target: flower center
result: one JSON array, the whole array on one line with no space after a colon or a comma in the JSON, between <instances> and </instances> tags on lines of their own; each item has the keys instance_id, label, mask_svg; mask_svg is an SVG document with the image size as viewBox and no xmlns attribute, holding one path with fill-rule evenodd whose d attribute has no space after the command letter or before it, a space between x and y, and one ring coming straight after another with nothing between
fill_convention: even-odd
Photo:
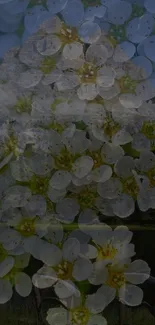
<instances>
[{"instance_id":1,"label":"flower center","mask_svg":"<svg viewBox=\"0 0 155 325\"><path fill-rule=\"evenodd\" d=\"M118 269L114 266L109 265L107 266L108 270L108 278L106 282L107 285L118 290L119 289L125 284L125 276L123 270Z\"/></svg>"},{"instance_id":2,"label":"flower center","mask_svg":"<svg viewBox=\"0 0 155 325\"><path fill-rule=\"evenodd\" d=\"M77 32L76 28L72 28L67 26L63 23L62 22L62 27L58 35L58 37L59 37L61 41L64 45L67 44L77 41L79 41L78 33Z\"/></svg>"},{"instance_id":3,"label":"flower center","mask_svg":"<svg viewBox=\"0 0 155 325\"><path fill-rule=\"evenodd\" d=\"M151 146L151 150L154 151L155 149L155 122L147 121L149 122L144 122L142 127L141 131L149 140L150 138Z\"/></svg>"},{"instance_id":4,"label":"flower center","mask_svg":"<svg viewBox=\"0 0 155 325\"><path fill-rule=\"evenodd\" d=\"M131 20L136 17L140 17L144 15L145 11L146 11L144 7L140 6L135 3L133 4L132 5L132 13L130 17L130 21Z\"/></svg>"},{"instance_id":5,"label":"flower center","mask_svg":"<svg viewBox=\"0 0 155 325\"><path fill-rule=\"evenodd\" d=\"M93 169L95 169L99 167L103 164L103 159L102 159L100 150L96 151L88 151L88 155L92 158L94 162Z\"/></svg>"},{"instance_id":6,"label":"flower center","mask_svg":"<svg viewBox=\"0 0 155 325\"><path fill-rule=\"evenodd\" d=\"M120 125L113 120L113 119L110 115L106 117L103 125L103 129L106 136L107 136L111 139L113 135L115 135L120 129Z\"/></svg>"},{"instance_id":7,"label":"flower center","mask_svg":"<svg viewBox=\"0 0 155 325\"><path fill-rule=\"evenodd\" d=\"M6 156L10 154L12 151L16 157L17 156L18 156L17 142L17 138L12 134L7 140L5 144L4 145L4 151Z\"/></svg>"},{"instance_id":8,"label":"flower center","mask_svg":"<svg viewBox=\"0 0 155 325\"><path fill-rule=\"evenodd\" d=\"M25 218L16 228L16 230L20 232L22 236L23 235L25 237L29 237L34 235L35 233L35 220L37 219L30 220L32 219L27 219Z\"/></svg>"},{"instance_id":9,"label":"flower center","mask_svg":"<svg viewBox=\"0 0 155 325\"><path fill-rule=\"evenodd\" d=\"M56 122L57 121L54 121L50 123L47 128L50 129L54 130L60 134L64 131L65 127L61 124Z\"/></svg>"},{"instance_id":10,"label":"flower center","mask_svg":"<svg viewBox=\"0 0 155 325\"><path fill-rule=\"evenodd\" d=\"M89 320L89 318L90 314L88 309L84 307L81 306L77 308L71 310L71 323L79 325L86 325Z\"/></svg>"},{"instance_id":11,"label":"flower center","mask_svg":"<svg viewBox=\"0 0 155 325\"><path fill-rule=\"evenodd\" d=\"M49 182L49 177L41 177L34 175L33 175L30 181L30 185L29 186L31 190L32 193L35 194L39 194L45 196L46 196L48 190Z\"/></svg>"},{"instance_id":12,"label":"flower center","mask_svg":"<svg viewBox=\"0 0 155 325\"><path fill-rule=\"evenodd\" d=\"M122 182L123 188L123 192L127 193L129 195L135 199L136 201L137 197L138 194L139 190L139 189L134 177L129 177L129 178L121 180Z\"/></svg>"},{"instance_id":13,"label":"flower center","mask_svg":"<svg viewBox=\"0 0 155 325\"><path fill-rule=\"evenodd\" d=\"M72 264L67 261L61 261L63 262L59 264L55 267L54 268L55 272L56 271L58 278L63 280L67 280L72 278L73 264Z\"/></svg>"},{"instance_id":14,"label":"flower center","mask_svg":"<svg viewBox=\"0 0 155 325\"><path fill-rule=\"evenodd\" d=\"M135 93L137 85L137 81L133 80L129 75L126 75L122 77L118 80L121 91L121 93Z\"/></svg>"},{"instance_id":15,"label":"flower center","mask_svg":"<svg viewBox=\"0 0 155 325\"><path fill-rule=\"evenodd\" d=\"M32 102L31 98L28 98L22 97L20 98L19 98L17 102L14 106L13 108L17 111L16 112L20 114L20 113L27 112L31 112L31 108Z\"/></svg>"},{"instance_id":16,"label":"flower center","mask_svg":"<svg viewBox=\"0 0 155 325\"><path fill-rule=\"evenodd\" d=\"M105 245L106 246L100 247L98 249L98 260L108 259L110 259L108 258L113 259L117 253L117 249L111 244L113 243L109 243Z\"/></svg>"},{"instance_id":17,"label":"flower center","mask_svg":"<svg viewBox=\"0 0 155 325\"><path fill-rule=\"evenodd\" d=\"M155 139L155 122L151 122L151 121L149 122L144 122L142 127L141 131L147 138L151 139Z\"/></svg>"},{"instance_id":18,"label":"flower center","mask_svg":"<svg viewBox=\"0 0 155 325\"><path fill-rule=\"evenodd\" d=\"M80 78L82 83L94 83L96 82L97 72L97 67L95 65L87 63L83 63L85 64L78 70L78 74Z\"/></svg>"},{"instance_id":19,"label":"flower center","mask_svg":"<svg viewBox=\"0 0 155 325\"><path fill-rule=\"evenodd\" d=\"M118 42L122 42L126 40L126 30L124 26L122 25L112 25L108 33L108 37L111 42L113 46L116 46Z\"/></svg>"},{"instance_id":20,"label":"flower center","mask_svg":"<svg viewBox=\"0 0 155 325\"><path fill-rule=\"evenodd\" d=\"M152 168L148 170L150 171L147 171L146 175L149 179L150 181L150 185L151 187L155 187L155 167Z\"/></svg>"},{"instance_id":21,"label":"flower center","mask_svg":"<svg viewBox=\"0 0 155 325\"><path fill-rule=\"evenodd\" d=\"M80 155L76 154L74 154L71 152L65 147L64 147L59 154L55 158L55 163L57 168L60 169L66 170L70 171L72 168L72 166L74 162Z\"/></svg>"},{"instance_id":22,"label":"flower center","mask_svg":"<svg viewBox=\"0 0 155 325\"><path fill-rule=\"evenodd\" d=\"M91 188L87 187L85 187L78 195L78 202L82 210L85 209L89 208L92 209L94 208L96 199L97 197L97 192L92 190Z\"/></svg>"},{"instance_id":23,"label":"flower center","mask_svg":"<svg viewBox=\"0 0 155 325\"><path fill-rule=\"evenodd\" d=\"M47 56L47 57L44 58L41 63L40 69L44 74L48 74L50 73L55 69L56 65L56 59L52 57Z\"/></svg>"}]
</instances>

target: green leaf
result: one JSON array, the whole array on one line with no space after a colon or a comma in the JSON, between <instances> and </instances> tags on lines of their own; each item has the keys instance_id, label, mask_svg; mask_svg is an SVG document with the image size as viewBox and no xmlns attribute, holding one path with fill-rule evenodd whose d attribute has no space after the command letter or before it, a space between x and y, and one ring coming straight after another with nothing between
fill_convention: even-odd
<instances>
[{"instance_id":1,"label":"green leaf","mask_svg":"<svg viewBox=\"0 0 155 325\"><path fill-rule=\"evenodd\" d=\"M39 4L38 1L39 0L30 0L29 4L27 8L32 8L37 5L39 5L37 4L41 5L46 9L47 9L47 5L46 2L48 1L44 0L40 0Z\"/></svg>"},{"instance_id":2,"label":"green leaf","mask_svg":"<svg viewBox=\"0 0 155 325\"><path fill-rule=\"evenodd\" d=\"M80 130L86 130L86 124L82 121L77 121L79 122L75 122L76 128Z\"/></svg>"},{"instance_id":3,"label":"green leaf","mask_svg":"<svg viewBox=\"0 0 155 325\"><path fill-rule=\"evenodd\" d=\"M83 296L85 296L88 292L89 294L89 291L91 287L91 284L87 281L89 280L84 280L86 281L75 282L76 287L77 287Z\"/></svg>"},{"instance_id":4,"label":"green leaf","mask_svg":"<svg viewBox=\"0 0 155 325\"><path fill-rule=\"evenodd\" d=\"M21 38L23 34L25 29L24 22L25 21L22 21L19 26L17 30L16 29L16 34Z\"/></svg>"},{"instance_id":5,"label":"green leaf","mask_svg":"<svg viewBox=\"0 0 155 325\"><path fill-rule=\"evenodd\" d=\"M132 144L131 143L127 143L129 144L122 145L122 147L126 154L130 156L135 158L139 158L140 154L138 151L132 148Z\"/></svg>"}]
</instances>

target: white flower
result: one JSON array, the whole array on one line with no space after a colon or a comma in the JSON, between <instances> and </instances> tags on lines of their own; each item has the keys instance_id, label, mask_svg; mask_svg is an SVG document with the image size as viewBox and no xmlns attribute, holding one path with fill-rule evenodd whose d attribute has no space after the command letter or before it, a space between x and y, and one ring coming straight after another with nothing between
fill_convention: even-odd
<instances>
[{"instance_id":1,"label":"white flower","mask_svg":"<svg viewBox=\"0 0 155 325\"><path fill-rule=\"evenodd\" d=\"M134 255L135 254L134 249L134 245L130 243L132 236L132 232L130 232L126 226L120 226L116 227L113 232L111 227L106 224L99 223L95 228L92 224L91 231L89 226L89 230L89 235L90 233L94 244L96 248L96 255L97 261L106 261L106 263L114 263L115 261L119 261L123 259L127 259ZM93 279L92 283L97 285L98 279Z\"/></svg>"},{"instance_id":2,"label":"white flower","mask_svg":"<svg viewBox=\"0 0 155 325\"><path fill-rule=\"evenodd\" d=\"M28 200L31 196L31 192L29 188L21 185L14 185L9 188L3 193L3 197L2 210L6 210L9 208L23 207L24 206L27 204Z\"/></svg>"},{"instance_id":3,"label":"white flower","mask_svg":"<svg viewBox=\"0 0 155 325\"><path fill-rule=\"evenodd\" d=\"M155 155L151 152L147 151L143 151L140 155L139 159L136 159L135 161L137 173L136 176L138 185L139 183L140 191L137 200L139 207L141 211L146 211L150 208L154 208L154 204L155 184L155 167L154 169L155 161Z\"/></svg>"},{"instance_id":4,"label":"white flower","mask_svg":"<svg viewBox=\"0 0 155 325\"><path fill-rule=\"evenodd\" d=\"M132 12L132 7L130 3L126 1L120 2L122 1L114 1L108 6L107 17L107 21L108 21L113 24L119 25L123 25L129 18Z\"/></svg>"},{"instance_id":5,"label":"white flower","mask_svg":"<svg viewBox=\"0 0 155 325\"><path fill-rule=\"evenodd\" d=\"M55 292L59 298L63 299L73 295L79 295L79 292L75 285L73 281L82 281L88 278L92 271L92 265L88 258L80 256L80 243L77 239L73 238L69 238L63 243L62 252L59 248L59 255L58 252L58 247L55 253L52 257L50 255L52 252L50 248L47 250L47 246L46 244L42 252L43 260L46 264L34 275L32 280L34 285L40 288L45 288L54 285Z\"/></svg>"},{"instance_id":6,"label":"white flower","mask_svg":"<svg viewBox=\"0 0 155 325\"><path fill-rule=\"evenodd\" d=\"M146 40L150 38L149 36L152 32L153 30L154 22L153 15L150 14L146 12L145 14L143 11L142 15L139 16L141 17L133 17L133 19L129 21L127 25L126 26L126 33L127 39L133 43L140 43L144 41L146 38ZM138 9L137 7L137 11L138 13ZM149 51L148 52L149 54Z\"/></svg>"},{"instance_id":7,"label":"white flower","mask_svg":"<svg viewBox=\"0 0 155 325\"><path fill-rule=\"evenodd\" d=\"M87 5L87 6L85 10L85 20L89 20L93 21L96 17L98 18L102 18L104 17L106 12L106 7L104 6L98 5L94 5L90 6L92 5L88 2L90 1L84 0L84 4Z\"/></svg>"},{"instance_id":8,"label":"white flower","mask_svg":"<svg viewBox=\"0 0 155 325\"><path fill-rule=\"evenodd\" d=\"M68 25L78 27L82 22L84 18L84 8L82 2L77 0L73 0L75 1L67 1L67 3L64 7L61 13L64 20Z\"/></svg>"},{"instance_id":9,"label":"white flower","mask_svg":"<svg viewBox=\"0 0 155 325\"><path fill-rule=\"evenodd\" d=\"M3 266L1 262L0 269L0 293L1 291L0 299L0 303L3 304L10 300L12 296L13 292L12 288L15 287L16 292L23 297L27 297L31 292L32 288L32 285L30 277L25 273L23 272L23 268L27 267L29 263L29 257L27 260L27 255L22 255L20 256L15 257L17 258L9 257L3 261Z\"/></svg>"},{"instance_id":10,"label":"white flower","mask_svg":"<svg viewBox=\"0 0 155 325\"><path fill-rule=\"evenodd\" d=\"M62 48L63 48L62 53L65 59L76 59L82 55L83 53L83 45L79 38L76 28L73 28L68 26L57 17L59 16L54 16L53 18L48 21L47 21L41 26L40 30L43 35L37 42L36 46L38 51L41 55L48 56L50 56L56 53Z\"/></svg>"},{"instance_id":11,"label":"white flower","mask_svg":"<svg viewBox=\"0 0 155 325\"><path fill-rule=\"evenodd\" d=\"M105 300L103 296L99 301L99 296L95 294L93 294L85 297L84 302L83 304L82 299L81 297L73 297L69 299L61 301L67 309L63 307L55 308L51 308L48 310L46 319L49 324L51 325L56 324L63 325L67 325L68 323L72 325L74 324L79 325L79 324L84 325L93 325L98 324L103 325L107 325L107 322L105 318L100 314L104 309L106 306L106 298Z\"/></svg>"},{"instance_id":12,"label":"white flower","mask_svg":"<svg viewBox=\"0 0 155 325\"><path fill-rule=\"evenodd\" d=\"M155 92L154 87L154 77L152 73L153 69L152 63L145 57L140 55L136 57L131 60L127 60L127 56L125 52L121 49L119 44L114 53L113 58L108 59L108 66L114 69L116 74L115 79L116 79L115 86L109 87L108 91L108 95L110 94L112 99L117 95L119 95L119 99L121 104L126 108L136 108L140 106L142 102L147 100L153 97ZM104 97L106 96L106 92L101 89L99 94ZM120 60L116 57L121 57L122 61L127 61L122 63L116 61ZM124 43L122 43L122 49L124 45L125 47ZM122 55L119 53L122 51ZM131 56L131 53L127 54Z\"/></svg>"},{"instance_id":13,"label":"white flower","mask_svg":"<svg viewBox=\"0 0 155 325\"><path fill-rule=\"evenodd\" d=\"M7 122L9 123L5 123L1 126L0 137L1 144L0 161L0 168L1 168L8 164L13 157L17 157L24 152L24 151L26 144L26 140L22 131L23 131L21 125L17 125L16 123L11 123Z\"/></svg>"},{"instance_id":14,"label":"white flower","mask_svg":"<svg viewBox=\"0 0 155 325\"><path fill-rule=\"evenodd\" d=\"M36 87L34 86L38 85L42 78L42 72L36 69L35 69L31 68L33 69L28 69L28 70L21 73L18 79L18 80L17 84L22 87L26 89L28 89L32 87Z\"/></svg>"},{"instance_id":15,"label":"white flower","mask_svg":"<svg viewBox=\"0 0 155 325\"><path fill-rule=\"evenodd\" d=\"M12 88L16 88L11 83L17 80L20 74L20 73L24 71L24 67L22 63L18 60L17 56L19 52L19 48L17 47L13 47L8 50L4 56L2 64L0 66L0 79L3 85L5 85L4 88L8 86L8 85L12 86ZM8 98L8 101L10 101L10 98ZM10 95L11 93L11 89L10 90Z\"/></svg>"},{"instance_id":16,"label":"white flower","mask_svg":"<svg viewBox=\"0 0 155 325\"><path fill-rule=\"evenodd\" d=\"M92 234L92 233L96 227L100 227L101 222L100 224L99 218L95 211L89 208L85 209L81 212L79 216L78 223L79 229L90 236L91 238Z\"/></svg>"},{"instance_id":17,"label":"white flower","mask_svg":"<svg viewBox=\"0 0 155 325\"><path fill-rule=\"evenodd\" d=\"M130 215L134 212L135 206L135 201L139 192L139 188L133 173L135 166L133 158L129 157L130 156L126 156L121 158L115 163L114 170L117 176L112 178L103 184L99 184L98 187L98 192L103 199L111 199L111 203L114 214L122 218L128 217Z\"/></svg>"},{"instance_id":18,"label":"white flower","mask_svg":"<svg viewBox=\"0 0 155 325\"><path fill-rule=\"evenodd\" d=\"M133 134L132 147L139 152L148 150L153 151L154 151L155 145L155 121L153 113L152 115L152 110L151 106L146 105L146 106L139 107L139 112L140 116L139 120L139 124L133 125L133 129L135 129L135 134ZM143 113L143 108L146 107L146 112Z\"/></svg>"},{"instance_id":19,"label":"white flower","mask_svg":"<svg viewBox=\"0 0 155 325\"><path fill-rule=\"evenodd\" d=\"M77 215L78 215L80 208L80 207L77 201L71 198L65 198L61 200L56 204L56 210L57 214L56 218L60 221L64 223L72 223Z\"/></svg>"},{"instance_id":20,"label":"white flower","mask_svg":"<svg viewBox=\"0 0 155 325\"><path fill-rule=\"evenodd\" d=\"M75 180L74 178L72 182L76 185L70 186L70 188L69 189L71 193L69 196L71 198L75 200L79 205L81 209L81 210L88 209L92 209L96 210L96 201L99 196L97 192L96 186L95 184L91 184L91 180L87 183L86 181L86 185L84 184L79 184L79 187ZM85 183L84 180L84 179L81 180Z\"/></svg>"},{"instance_id":21,"label":"white flower","mask_svg":"<svg viewBox=\"0 0 155 325\"><path fill-rule=\"evenodd\" d=\"M54 216L50 217L50 222L47 226L47 230L45 235L44 236L46 240L50 243L57 244L61 243L61 240L62 242L64 236L63 225L57 220L55 214Z\"/></svg>"},{"instance_id":22,"label":"white flower","mask_svg":"<svg viewBox=\"0 0 155 325\"><path fill-rule=\"evenodd\" d=\"M94 266L94 273L96 277L99 276L102 283L104 283L97 291L96 295L108 297L109 303L114 299L116 294L119 298L120 302L126 305L132 306L136 306L141 304L143 297L143 290L135 285L145 282L149 278L150 274L150 269L148 265L145 261L141 260L136 260L132 262L127 261L115 264L111 264L107 265L106 263L102 262L97 262ZM100 277L102 273L102 278Z\"/></svg>"},{"instance_id":23,"label":"white flower","mask_svg":"<svg viewBox=\"0 0 155 325\"><path fill-rule=\"evenodd\" d=\"M23 202L25 207L29 214L34 215L43 215L46 211L46 207L48 210L50 201L48 193L50 188L49 184L51 176L52 164L52 157L48 157L47 155L32 154L29 158L24 157L20 157L18 160L12 161L10 165L13 178L18 181L18 185L25 183L24 185L26 185L23 189L30 191L31 194L27 202ZM52 207L52 201L51 204Z\"/></svg>"},{"instance_id":24,"label":"white flower","mask_svg":"<svg viewBox=\"0 0 155 325\"><path fill-rule=\"evenodd\" d=\"M105 87L105 88L114 85L115 73L112 67L106 67L105 63L108 57L108 50L104 45L100 44L92 44L87 50L85 56L85 61L84 59L79 68L73 67L71 72L64 72L60 78L58 82L56 82L57 86L60 91L67 89L72 89L79 85L77 92L78 96L81 100L93 100L99 93L100 88Z\"/></svg>"},{"instance_id":25,"label":"white flower","mask_svg":"<svg viewBox=\"0 0 155 325\"><path fill-rule=\"evenodd\" d=\"M76 130L70 134L64 133L60 139L60 144L57 149L57 153L53 153L54 162L56 171L51 178L50 183L51 188L57 191L64 191L70 183L74 177L81 179L87 176L91 170L93 166L93 160L86 152L90 141L86 137L86 131Z\"/></svg>"},{"instance_id":26,"label":"white flower","mask_svg":"<svg viewBox=\"0 0 155 325\"><path fill-rule=\"evenodd\" d=\"M40 216L34 213L33 214L32 205L30 210L30 206L26 206L26 209L21 212L17 210L12 211L9 216L7 222L8 228L6 227L3 232L1 236L1 241L5 247L8 247L8 249L13 249L17 247L17 246L21 246L22 247L29 253L28 249L27 248L32 241L37 236L40 238L44 236L46 234L48 226L50 223L50 216L46 215ZM27 213L30 212L29 214Z\"/></svg>"},{"instance_id":27,"label":"white flower","mask_svg":"<svg viewBox=\"0 0 155 325\"><path fill-rule=\"evenodd\" d=\"M96 139L101 141L104 142L112 142L115 148L114 150L120 152L123 150L118 146L131 142L132 138L130 134L126 129L126 124L122 122L119 113L120 109L119 107L118 112L111 104L112 111L108 111L108 108L107 111L103 105L102 108L102 115L100 116L100 120L99 120L97 115L97 119L92 121L92 125L90 125L89 129L92 130L93 135ZM96 111L98 105L94 105L94 116ZM109 146L109 152L110 150L110 144ZM112 145L111 147L111 152L112 150Z\"/></svg>"},{"instance_id":28,"label":"white flower","mask_svg":"<svg viewBox=\"0 0 155 325\"><path fill-rule=\"evenodd\" d=\"M78 32L79 34L80 39L85 43L90 44L96 43L100 37L101 33L101 30L99 26L96 22L92 22L91 20L85 20L80 27Z\"/></svg>"}]
</instances>

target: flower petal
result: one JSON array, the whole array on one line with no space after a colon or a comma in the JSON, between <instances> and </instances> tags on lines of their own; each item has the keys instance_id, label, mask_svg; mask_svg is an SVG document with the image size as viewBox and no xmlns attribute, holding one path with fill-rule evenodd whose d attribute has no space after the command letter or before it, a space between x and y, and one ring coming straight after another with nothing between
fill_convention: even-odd
<instances>
[{"instance_id":1,"label":"flower petal","mask_svg":"<svg viewBox=\"0 0 155 325\"><path fill-rule=\"evenodd\" d=\"M101 34L101 30L98 24L91 21L85 21L80 27L78 31L80 39L84 42L88 44L91 44L96 42L99 38Z\"/></svg>"},{"instance_id":2,"label":"flower petal","mask_svg":"<svg viewBox=\"0 0 155 325\"><path fill-rule=\"evenodd\" d=\"M102 44L95 44L97 43L90 45L87 50L86 53L86 58L88 61L93 63L97 65L98 66L102 65L103 64L107 61L108 57L108 49Z\"/></svg>"},{"instance_id":3,"label":"flower petal","mask_svg":"<svg viewBox=\"0 0 155 325\"><path fill-rule=\"evenodd\" d=\"M9 228L8 228L3 232L2 231L1 236L0 240L3 245L3 247L7 250L12 250L16 248L19 244L21 241L21 237L20 233L13 229Z\"/></svg>"},{"instance_id":4,"label":"flower petal","mask_svg":"<svg viewBox=\"0 0 155 325\"><path fill-rule=\"evenodd\" d=\"M80 242L75 238L71 238L67 239L63 245L63 256L64 260L66 260L70 262L72 262L76 260L80 252Z\"/></svg>"},{"instance_id":5,"label":"flower petal","mask_svg":"<svg viewBox=\"0 0 155 325\"><path fill-rule=\"evenodd\" d=\"M74 162L72 169L73 170L73 174L78 178L80 178L80 179L85 177L90 172L92 168L94 163L92 158L88 156L83 156L79 158Z\"/></svg>"},{"instance_id":6,"label":"flower petal","mask_svg":"<svg viewBox=\"0 0 155 325\"><path fill-rule=\"evenodd\" d=\"M94 294L88 295L86 298L86 302L85 304L88 309L90 313L95 314L101 313L104 309L106 306L105 302L105 298L103 295L101 300L101 296L96 293Z\"/></svg>"},{"instance_id":7,"label":"flower petal","mask_svg":"<svg viewBox=\"0 0 155 325\"><path fill-rule=\"evenodd\" d=\"M42 268L38 270L36 274L33 275L32 280L33 284L38 288L43 289L50 287L57 281L57 276L55 271L51 268L44 266Z\"/></svg>"},{"instance_id":8,"label":"flower petal","mask_svg":"<svg viewBox=\"0 0 155 325\"><path fill-rule=\"evenodd\" d=\"M118 160L122 158L124 154L124 150L117 144L117 140L114 141L116 141L116 145L115 143L111 144L112 143L107 143L103 144L101 152L102 157L103 161L104 161L109 164L113 164L117 162ZM119 143L119 140L118 141Z\"/></svg>"},{"instance_id":9,"label":"flower petal","mask_svg":"<svg viewBox=\"0 0 155 325\"><path fill-rule=\"evenodd\" d=\"M75 286L72 281L68 280L64 281L63 280L59 280L54 287L55 291L55 292L60 299L68 298L69 297L73 295L75 295L79 296L80 294L78 290Z\"/></svg>"},{"instance_id":10,"label":"flower petal","mask_svg":"<svg viewBox=\"0 0 155 325\"><path fill-rule=\"evenodd\" d=\"M126 1L115 1L109 5L107 15L107 21L115 25L121 25L125 23L129 18L132 12L132 7L130 3Z\"/></svg>"},{"instance_id":11,"label":"flower petal","mask_svg":"<svg viewBox=\"0 0 155 325\"><path fill-rule=\"evenodd\" d=\"M12 297L13 291L12 292L12 287L9 281L8 280L0 279L0 304L3 304L9 301Z\"/></svg>"},{"instance_id":12,"label":"flower petal","mask_svg":"<svg viewBox=\"0 0 155 325\"><path fill-rule=\"evenodd\" d=\"M80 208L79 204L76 201L76 200L69 198L64 198L57 203L56 208L56 212L58 213L57 218L59 220L62 222L67 223L72 223L75 217L78 213Z\"/></svg>"},{"instance_id":13,"label":"flower petal","mask_svg":"<svg viewBox=\"0 0 155 325\"><path fill-rule=\"evenodd\" d=\"M56 171L52 177L50 181L50 186L57 190L64 190L70 183L72 178L70 173L66 171L60 170L61 171Z\"/></svg>"},{"instance_id":14,"label":"flower petal","mask_svg":"<svg viewBox=\"0 0 155 325\"><path fill-rule=\"evenodd\" d=\"M0 263L0 277L2 278L10 272L13 267L15 262L13 257L9 256L5 258L5 260Z\"/></svg>"},{"instance_id":15,"label":"flower petal","mask_svg":"<svg viewBox=\"0 0 155 325\"><path fill-rule=\"evenodd\" d=\"M40 247L40 258L46 265L51 266L57 265L61 261L62 255L61 250L55 245L51 244L47 242L43 242L45 243Z\"/></svg>"},{"instance_id":16,"label":"flower petal","mask_svg":"<svg viewBox=\"0 0 155 325\"><path fill-rule=\"evenodd\" d=\"M126 194L121 194L112 204L113 211L115 215L121 218L125 218L129 216L134 212L135 208L135 204L133 198Z\"/></svg>"},{"instance_id":17,"label":"flower petal","mask_svg":"<svg viewBox=\"0 0 155 325\"><path fill-rule=\"evenodd\" d=\"M95 246L88 244L82 244L81 247L80 251L80 255L84 256L89 259L93 259L97 257L98 253L97 248Z\"/></svg>"},{"instance_id":18,"label":"flower petal","mask_svg":"<svg viewBox=\"0 0 155 325\"><path fill-rule=\"evenodd\" d=\"M97 85L92 83L88 84L84 83L86 84L82 84L77 91L78 97L82 100L92 100L97 96L99 91Z\"/></svg>"},{"instance_id":19,"label":"flower petal","mask_svg":"<svg viewBox=\"0 0 155 325\"><path fill-rule=\"evenodd\" d=\"M91 275L88 279L90 283L94 285L98 285L102 284L106 281L107 277L107 270L105 266L106 265L105 261L99 261L93 264L93 271Z\"/></svg>"},{"instance_id":20,"label":"flower petal","mask_svg":"<svg viewBox=\"0 0 155 325\"><path fill-rule=\"evenodd\" d=\"M97 76L97 84L101 87L111 87L114 83L115 74L114 70L109 67L103 67L98 71Z\"/></svg>"},{"instance_id":21,"label":"flower petal","mask_svg":"<svg viewBox=\"0 0 155 325\"><path fill-rule=\"evenodd\" d=\"M26 89L28 89L37 85L40 81L42 77L42 72L38 70L34 69L31 69L21 73L18 79L18 85Z\"/></svg>"},{"instance_id":22,"label":"flower petal","mask_svg":"<svg viewBox=\"0 0 155 325\"><path fill-rule=\"evenodd\" d=\"M125 41L125 42L122 43L117 45L115 49L113 58L115 62L125 62L129 60L133 57L136 50L135 45L133 43Z\"/></svg>"},{"instance_id":23,"label":"flower petal","mask_svg":"<svg viewBox=\"0 0 155 325\"><path fill-rule=\"evenodd\" d=\"M142 289L138 287L133 285L128 285L128 284L124 286L119 290L119 298L122 303L127 305L130 306L137 306L141 304L143 297L143 293Z\"/></svg>"},{"instance_id":24,"label":"flower petal","mask_svg":"<svg viewBox=\"0 0 155 325\"><path fill-rule=\"evenodd\" d=\"M65 308L61 307L57 307L59 308L52 308L48 309L47 315L46 319L49 324L52 325L66 325L68 322L68 312Z\"/></svg>"},{"instance_id":25,"label":"flower petal","mask_svg":"<svg viewBox=\"0 0 155 325\"><path fill-rule=\"evenodd\" d=\"M148 265L145 261L141 260L136 260L129 264L128 268L125 273L125 277L127 281L132 283L133 284L139 284L144 282L149 278L150 274L150 269Z\"/></svg>"},{"instance_id":26,"label":"flower petal","mask_svg":"<svg viewBox=\"0 0 155 325\"><path fill-rule=\"evenodd\" d=\"M65 59L71 59L69 60L78 59L83 53L83 45L81 43L77 42L74 42L70 44L66 44L64 48L63 49L63 55Z\"/></svg>"},{"instance_id":27,"label":"flower petal","mask_svg":"<svg viewBox=\"0 0 155 325\"><path fill-rule=\"evenodd\" d=\"M155 13L155 3L153 2L151 1L153 0L145 0L144 3L144 5L148 12L153 13Z\"/></svg>"},{"instance_id":28,"label":"flower petal","mask_svg":"<svg viewBox=\"0 0 155 325\"><path fill-rule=\"evenodd\" d=\"M31 293L32 287L32 283L30 278L27 274L23 272L19 272L15 277L15 288L19 295L23 296L21 297L26 297Z\"/></svg>"},{"instance_id":29,"label":"flower petal","mask_svg":"<svg viewBox=\"0 0 155 325\"><path fill-rule=\"evenodd\" d=\"M27 202L28 200L31 196L31 192L29 188L24 186L17 185L9 188L5 193L2 205L2 210L5 210L9 208L23 207Z\"/></svg>"},{"instance_id":30,"label":"flower petal","mask_svg":"<svg viewBox=\"0 0 155 325\"><path fill-rule=\"evenodd\" d=\"M70 0L72 1L68 1L68 2L64 9L61 13L65 22L67 25L76 27L80 25L82 23L84 15L84 8L82 2L77 0Z\"/></svg>"},{"instance_id":31,"label":"flower petal","mask_svg":"<svg viewBox=\"0 0 155 325\"><path fill-rule=\"evenodd\" d=\"M98 324L103 325L107 325L107 321L106 320L103 316L99 315L94 315L90 317L89 320L86 325L94 325Z\"/></svg>"},{"instance_id":32,"label":"flower petal","mask_svg":"<svg viewBox=\"0 0 155 325\"><path fill-rule=\"evenodd\" d=\"M59 38L57 36L53 35L48 35L37 41L36 47L38 51L41 55L49 56L54 54L58 52L61 47L61 42Z\"/></svg>"},{"instance_id":33,"label":"flower petal","mask_svg":"<svg viewBox=\"0 0 155 325\"><path fill-rule=\"evenodd\" d=\"M88 181L90 179L92 181L99 183L103 183L110 179L112 175L112 171L111 167L106 165L103 165L99 167L92 171L88 177Z\"/></svg>"},{"instance_id":34,"label":"flower petal","mask_svg":"<svg viewBox=\"0 0 155 325\"><path fill-rule=\"evenodd\" d=\"M102 285L97 291L96 293L99 297L102 300L104 296L105 302L105 306L108 306L115 298L116 293L116 289L113 288L106 285Z\"/></svg>"},{"instance_id":35,"label":"flower petal","mask_svg":"<svg viewBox=\"0 0 155 325\"><path fill-rule=\"evenodd\" d=\"M83 281L87 279L91 275L93 267L91 262L86 258L83 258L81 257L79 258L75 261L73 269L73 273L72 274L74 278L78 281Z\"/></svg>"},{"instance_id":36,"label":"flower petal","mask_svg":"<svg viewBox=\"0 0 155 325\"><path fill-rule=\"evenodd\" d=\"M114 199L118 197L118 196L122 191L122 184L118 178L112 178L110 179L104 183L98 184L97 190L99 194L102 198L109 199Z\"/></svg>"}]
</instances>

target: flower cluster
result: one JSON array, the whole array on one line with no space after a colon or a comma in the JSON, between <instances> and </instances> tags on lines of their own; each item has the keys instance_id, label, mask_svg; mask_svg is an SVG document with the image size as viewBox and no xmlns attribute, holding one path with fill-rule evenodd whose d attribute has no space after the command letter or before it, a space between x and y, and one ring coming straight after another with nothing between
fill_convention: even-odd
<instances>
[{"instance_id":1,"label":"flower cluster","mask_svg":"<svg viewBox=\"0 0 155 325\"><path fill-rule=\"evenodd\" d=\"M8 35L0 35L0 44L5 43L0 54L3 58L0 68L0 206L0 303L4 303L11 299L14 288L21 296L26 297L31 292L32 284L40 289L52 287L62 307L48 309L47 318L48 324L71 325L83 325L108 324L103 316L105 307L116 298L123 304L134 306L141 304L143 297L143 290L138 286L150 277L150 268L144 260L134 259L136 249L131 241L133 233L125 226L110 227L103 219L115 217L119 220L130 217L137 207L144 212L155 207L155 105L152 100L155 95L155 76L154 71L155 53L154 18L155 8L149 0L143 2L143 6L138 5L139 1L99 0L90 1L84 0L47 0L44 4L26 0L4 1L0 0L1 13L8 12L10 22L0 23L0 31L9 32L9 28L17 24L17 17L24 19L25 31L20 42L15 35L11 43ZM43 266L30 278L24 271L32 257L41 261Z\"/></svg>"}]
</instances>

